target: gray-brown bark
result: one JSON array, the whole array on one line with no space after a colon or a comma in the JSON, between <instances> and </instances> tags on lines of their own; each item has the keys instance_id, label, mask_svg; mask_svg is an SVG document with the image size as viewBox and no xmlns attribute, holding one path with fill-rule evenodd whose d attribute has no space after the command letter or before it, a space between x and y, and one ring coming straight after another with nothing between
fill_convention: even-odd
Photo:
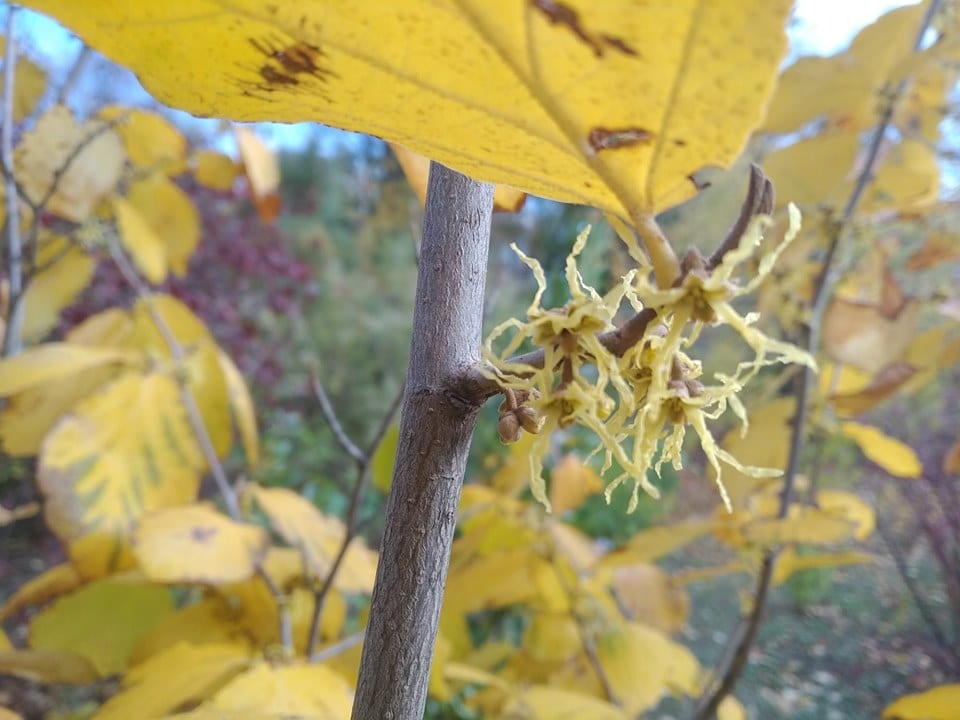
<instances>
[{"instance_id":1,"label":"gray-brown bark","mask_svg":"<svg viewBox=\"0 0 960 720\"><path fill-rule=\"evenodd\" d=\"M428 680L465 465L479 404L463 400L450 390L456 378L479 360L493 186L473 181L433 162L430 173L420 258L410 359L392 487L387 503L384 533L352 717L356 720L419 720L423 716Z\"/></svg>"}]
</instances>

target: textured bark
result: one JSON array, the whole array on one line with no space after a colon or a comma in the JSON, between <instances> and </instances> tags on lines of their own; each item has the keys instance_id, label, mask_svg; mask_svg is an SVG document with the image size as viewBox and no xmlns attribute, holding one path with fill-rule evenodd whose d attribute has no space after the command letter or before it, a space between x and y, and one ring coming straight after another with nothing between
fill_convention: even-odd
<instances>
[{"instance_id":1,"label":"textured bark","mask_svg":"<svg viewBox=\"0 0 960 720\"><path fill-rule=\"evenodd\" d=\"M453 391L456 378L479 360L483 301L492 205L492 186L473 181L434 162L431 166L421 249L410 358L394 474L386 511L385 528L353 712L353 720L421 720L424 711L430 668L465 466L479 403L466 401Z\"/></svg>"}]
</instances>

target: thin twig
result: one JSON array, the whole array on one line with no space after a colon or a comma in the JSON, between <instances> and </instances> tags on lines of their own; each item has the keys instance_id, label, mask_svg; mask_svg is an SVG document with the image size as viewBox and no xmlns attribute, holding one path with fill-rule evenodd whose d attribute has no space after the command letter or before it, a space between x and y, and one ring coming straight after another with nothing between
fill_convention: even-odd
<instances>
[{"instance_id":1,"label":"thin twig","mask_svg":"<svg viewBox=\"0 0 960 720\"><path fill-rule=\"evenodd\" d=\"M335 643L319 650L309 656L309 662L314 664L322 662L332 658L361 643L364 639L366 630L365 629L346 637Z\"/></svg>"},{"instance_id":2,"label":"thin twig","mask_svg":"<svg viewBox=\"0 0 960 720\"><path fill-rule=\"evenodd\" d=\"M721 243L707 260L706 266L707 272L715 269L721 262L726 254L738 246L751 221L758 215L768 215L772 213L774 208L774 191L772 183L765 175L758 165L751 163L748 192L737 219Z\"/></svg>"},{"instance_id":3,"label":"thin twig","mask_svg":"<svg viewBox=\"0 0 960 720\"><path fill-rule=\"evenodd\" d=\"M74 61L56 95L55 104L65 104L67 97L79 78L86 66L92 56L92 50L88 45L84 44Z\"/></svg>"},{"instance_id":4,"label":"thin twig","mask_svg":"<svg viewBox=\"0 0 960 720\"><path fill-rule=\"evenodd\" d=\"M892 119L897 102L908 84L905 78L889 96L874 131L862 169L841 216L832 226L827 249L821 269L815 280L809 322L802 332L801 344L811 355L815 355L819 345L820 325L832 285L831 274L833 261L842 236L858 207L867 186L873 178L873 173L887 129ZM765 553L754 593L754 602L749 616L743 621L745 628L728 665L723 672L717 688L706 687L698 702L694 715L695 720L705 720L714 717L721 702L733 690L746 664L762 618L779 550L771 549ZM796 409L792 425L789 453L777 517L786 518L792 500L805 438L805 429L810 401L811 389L815 380L813 370L805 367L798 377L795 391ZM933 0L927 10L915 39L914 50L919 50L924 35L940 4L940 0Z\"/></svg>"},{"instance_id":5,"label":"thin twig","mask_svg":"<svg viewBox=\"0 0 960 720\"><path fill-rule=\"evenodd\" d=\"M366 459L362 450L352 441L343 428L333 408L329 398L317 374L311 368L310 375L311 388L323 414L325 419L338 443L351 458L357 462L362 462Z\"/></svg>"},{"instance_id":6,"label":"thin twig","mask_svg":"<svg viewBox=\"0 0 960 720\"><path fill-rule=\"evenodd\" d=\"M18 355L22 349L22 329L24 318L24 304L18 301L23 292L22 254L23 246L20 231L19 200L14 177L13 142L13 105L16 58L16 43L14 39L15 19L18 7L10 5L8 11L5 34L7 39L4 61L4 82L1 102L2 124L0 131L0 154L6 186L6 227L7 231L9 312L6 323L3 341L3 357Z\"/></svg>"},{"instance_id":7,"label":"thin twig","mask_svg":"<svg viewBox=\"0 0 960 720\"><path fill-rule=\"evenodd\" d=\"M362 498L369 483L370 465L375 454L399 408L404 394L404 389L402 385L389 408L383 417L370 443L365 450L358 450L359 458L354 457L356 464L356 477L350 497L345 519L344 537L323 583L315 593L313 611L308 638L307 656L312 658L316 645L319 641L319 626L326 599L333 586L335 578L357 533L359 511ZM312 376L315 381L315 389L323 390L322 385L316 377ZM330 406L330 415L326 417L336 419L336 415Z\"/></svg>"},{"instance_id":8,"label":"thin twig","mask_svg":"<svg viewBox=\"0 0 960 720\"><path fill-rule=\"evenodd\" d=\"M237 497L228 479L222 464L219 459L196 402L186 383L180 380L178 383L182 402L202 453L209 467L215 483L223 499L229 515L235 520L242 520L242 515ZM167 323L153 302L153 293L141 279L114 238L109 247L111 256L123 276L146 306L151 318L164 340L173 359L179 368L185 367L186 354Z\"/></svg>"}]
</instances>

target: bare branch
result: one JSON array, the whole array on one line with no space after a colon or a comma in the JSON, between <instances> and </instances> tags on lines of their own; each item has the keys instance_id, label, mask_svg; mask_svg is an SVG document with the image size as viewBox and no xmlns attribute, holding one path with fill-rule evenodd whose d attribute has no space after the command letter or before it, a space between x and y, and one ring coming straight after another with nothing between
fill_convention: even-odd
<instances>
[{"instance_id":1,"label":"bare branch","mask_svg":"<svg viewBox=\"0 0 960 720\"><path fill-rule=\"evenodd\" d=\"M889 96L878 119L861 172L841 216L831 229L827 250L821 270L815 280L809 322L802 332L800 344L812 355L816 354L819 344L821 320L833 283L831 278L832 266L839 243L856 211L866 188L872 179L879 152L899 99L908 84L905 78ZM737 644L728 665L723 671L717 687L706 687L698 702L694 716L695 720L706 720L713 717L723 699L732 691L745 667L763 615L779 550L771 549L765 553L754 592L754 602L742 633L736 633L731 640ZM792 501L806 435L805 431L812 388L815 382L814 372L806 366L797 378L795 387L796 409L792 424L790 447L777 516L785 518ZM941 0L931 0L915 39L914 50L919 50L926 30L938 9Z\"/></svg>"},{"instance_id":2,"label":"bare branch","mask_svg":"<svg viewBox=\"0 0 960 720\"><path fill-rule=\"evenodd\" d=\"M182 381L178 381L181 398L190 423L218 490L222 496L228 512L233 519L240 520L242 516L237 496L227 477L225 470L214 448L211 438L195 400L186 383ZM176 364L182 368L186 360L185 352L153 301L153 293L141 279L119 245L116 239L112 239L109 247L111 256L123 276L146 306L151 318L164 340Z\"/></svg>"},{"instance_id":3,"label":"bare branch","mask_svg":"<svg viewBox=\"0 0 960 720\"><path fill-rule=\"evenodd\" d=\"M737 219L723 240L707 261L705 268L709 271L717 267L725 255L737 246L752 220L758 215L772 213L774 206L774 194L773 185L763 172L760 167L751 162L748 192Z\"/></svg>"},{"instance_id":4,"label":"bare branch","mask_svg":"<svg viewBox=\"0 0 960 720\"><path fill-rule=\"evenodd\" d=\"M65 104L67 97L77 82L84 70L92 55L92 50L88 45L84 44L74 61L68 72L64 81L59 89L55 100L55 104Z\"/></svg>"},{"instance_id":5,"label":"bare branch","mask_svg":"<svg viewBox=\"0 0 960 720\"><path fill-rule=\"evenodd\" d=\"M309 656L309 663L319 663L330 659L361 643L364 639L366 630L364 629L316 652Z\"/></svg>"},{"instance_id":6,"label":"bare branch","mask_svg":"<svg viewBox=\"0 0 960 720\"><path fill-rule=\"evenodd\" d=\"M343 428L338 418L326 392L316 372L311 369L310 374L311 388L323 414L337 441L347 454L357 462L362 462L366 459L363 451L352 441Z\"/></svg>"},{"instance_id":7,"label":"bare branch","mask_svg":"<svg viewBox=\"0 0 960 720\"><path fill-rule=\"evenodd\" d=\"M16 57L16 43L14 39L15 20L18 8L12 5L8 9L6 28L7 41L4 60L4 82L0 110L2 114L2 127L0 131L0 153L5 181L8 266L7 272L9 297L9 311L3 339L3 357L18 355L22 349L22 330L24 318L24 305L19 301L23 291L22 253L23 245L20 230L19 201L14 175L13 146L13 104Z\"/></svg>"},{"instance_id":8,"label":"bare branch","mask_svg":"<svg viewBox=\"0 0 960 720\"><path fill-rule=\"evenodd\" d=\"M384 416L370 444L356 463L356 477L350 497L345 520L345 532L341 544L324 581L315 594L313 611L308 639L307 656L311 658L319 638L319 625L326 599L351 543L357 534L359 511L362 497L369 483L370 465L375 453L398 410L404 394L404 387L402 386Z\"/></svg>"}]
</instances>

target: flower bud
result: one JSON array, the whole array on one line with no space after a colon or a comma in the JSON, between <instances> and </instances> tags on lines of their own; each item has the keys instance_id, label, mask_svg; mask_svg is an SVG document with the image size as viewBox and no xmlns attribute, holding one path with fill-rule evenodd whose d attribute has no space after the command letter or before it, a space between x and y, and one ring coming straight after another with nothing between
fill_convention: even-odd
<instances>
[{"instance_id":1,"label":"flower bud","mask_svg":"<svg viewBox=\"0 0 960 720\"><path fill-rule=\"evenodd\" d=\"M521 438L521 427L519 421L514 413L508 413L501 416L498 422L498 434L502 443L509 444L516 442Z\"/></svg>"},{"instance_id":2,"label":"flower bud","mask_svg":"<svg viewBox=\"0 0 960 720\"><path fill-rule=\"evenodd\" d=\"M528 406L521 406L515 411L515 415L522 428L529 433L534 434L539 432L543 423L543 419L536 410Z\"/></svg>"}]
</instances>

